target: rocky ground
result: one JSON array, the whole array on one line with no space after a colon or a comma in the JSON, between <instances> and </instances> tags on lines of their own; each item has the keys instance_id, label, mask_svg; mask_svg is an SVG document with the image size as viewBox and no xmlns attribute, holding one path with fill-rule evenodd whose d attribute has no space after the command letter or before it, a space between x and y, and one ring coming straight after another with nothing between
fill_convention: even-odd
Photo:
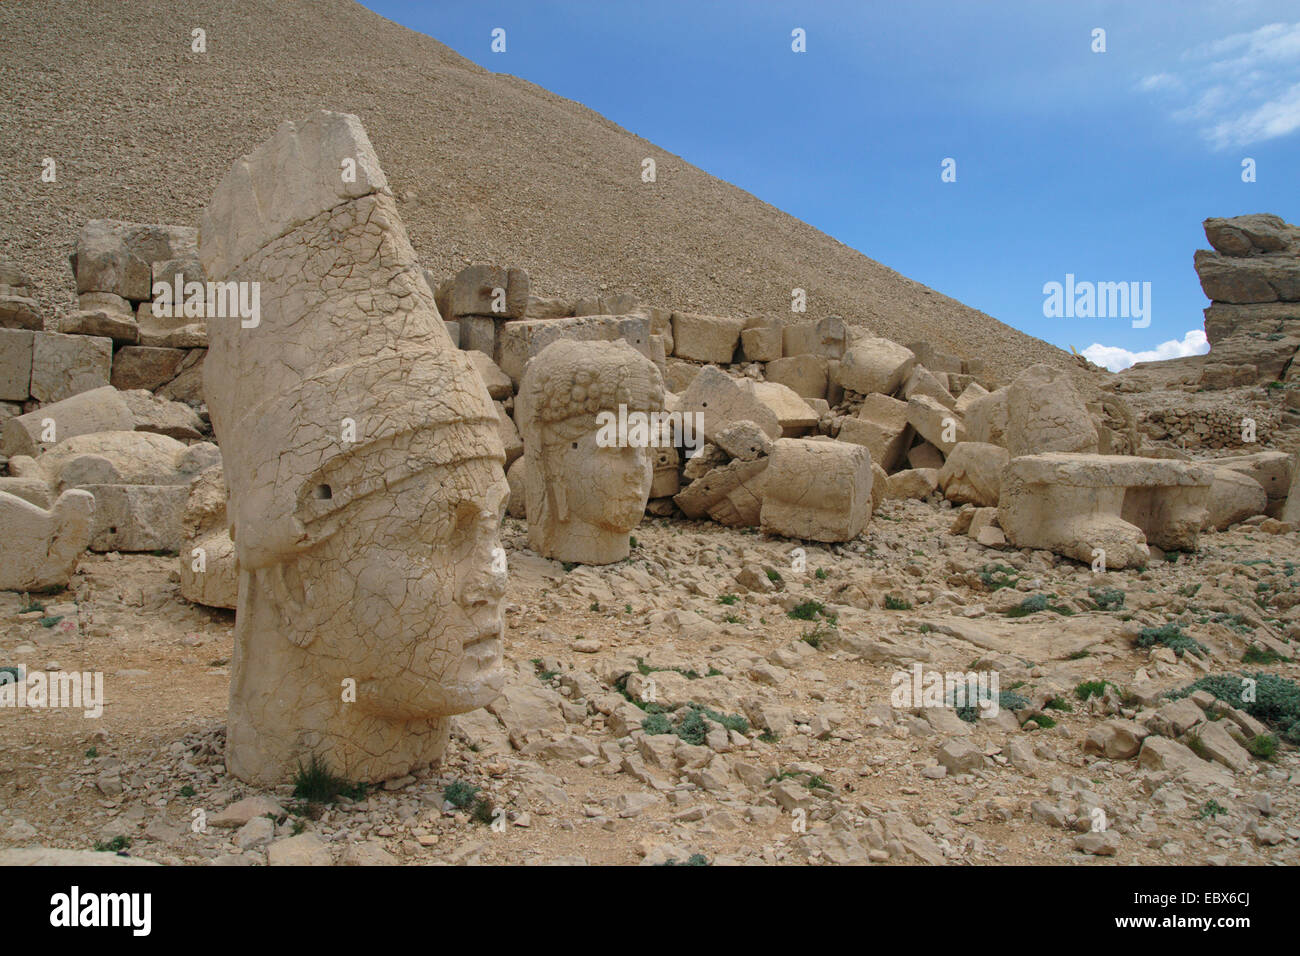
<instances>
[{"instance_id":1,"label":"rocky ground","mask_svg":"<svg viewBox=\"0 0 1300 956\"><path fill-rule=\"evenodd\" d=\"M175 556L86 555L70 589L28 606L18 594L0 593L0 663L105 673L107 705L97 721L72 710L0 710L0 846L123 847L132 856L165 863L683 863L1300 864L1300 757L1285 740L1270 760L1249 755L1237 742L1263 729L1239 711L1223 713L1207 694L1175 702L1161 696L1206 675L1265 672L1300 678L1295 662L1242 663L1249 647L1289 650L1300 631L1297 537L1261 520L1203 536L1198 554L1154 554L1147 569L1102 574L1048 553L989 549L948 531L956 512L928 501L889 501L859 540L847 546L805 546L803 564L794 543L708 524L646 519L628 562L567 570L526 550L524 525L508 518L504 538L510 553L506 694L491 709L460 717L441 768L326 804L297 801L290 786L259 793L225 774L222 757L233 614L196 607L179 598ZM1020 706L968 724L953 708L891 705L892 676L919 663L925 671L990 670ZM1205 647L1205 658L1165 646L1136 647L1141 631L1172 622ZM728 721L732 730L684 706L691 702Z\"/></svg>"}]
</instances>

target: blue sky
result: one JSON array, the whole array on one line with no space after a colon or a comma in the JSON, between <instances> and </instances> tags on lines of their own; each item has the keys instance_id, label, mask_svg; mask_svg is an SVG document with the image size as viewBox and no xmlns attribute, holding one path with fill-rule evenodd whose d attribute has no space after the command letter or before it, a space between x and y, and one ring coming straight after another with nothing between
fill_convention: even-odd
<instances>
[{"instance_id":1,"label":"blue sky","mask_svg":"<svg viewBox=\"0 0 1300 956\"><path fill-rule=\"evenodd\" d=\"M1300 5L1293 0L1026 2L815 0L791 3L756 0L509 0L361 0L367 8L446 44L485 68L518 76L592 108L622 126L833 236L885 265L1056 345L1092 349L1094 359L1122 365L1127 353L1160 350L1159 358L1196 351L1205 300L1192 267L1193 250L1205 247L1202 218L1268 211L1300 220ZM1078 281L1150 283L1149 326L1134 329L1132 317L1046 317L1044 283L1064 281L1068 272ZM491 52L494 28L506 30L506 52ZM941 162L956 161L956 182L941 181ZM806 33L806 53L791 51L793 29ZM1245 158L1254 159L1256 181L1242 182ZM1105 52L1092 52L1096 28L1105 29Z\"/></svg>"}]
</instances>

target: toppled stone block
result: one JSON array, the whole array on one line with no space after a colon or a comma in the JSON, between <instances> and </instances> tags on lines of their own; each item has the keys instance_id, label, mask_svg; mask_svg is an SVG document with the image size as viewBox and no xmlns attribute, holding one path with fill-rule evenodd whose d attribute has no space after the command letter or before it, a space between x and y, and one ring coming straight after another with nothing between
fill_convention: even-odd
<instances>
[{"instance_id":1,"label":"toppled stone block","mask_svg":"<svg viewBox=\"0 0 1300 956\"><path fill-rule=\"evenodd\" d=\"M108 338L45 332L35 332L34 337L31 389L32 397L43 403L52 403L109 384L112 355L112 340Z\"/></svg>"},{"instance_id":2,"label":"toppled stone block","mask_svg":"<svg viewBox=\"0 0 1300 956\"><path fill-rule=\"evenodd\" d=\"M513 385L510 379L492 360L489 355L477 350L469 350L468 354L478 372L483 379L490 396L495 400L503 400L508 398L514 393Z\"/></svg>"},{"instance_id":3,"label":"toppled stone block","mask_svg":"<svg viewBox=\"0 0 1300 956\"><path fill-rule=\"evenodd\" d=\"M785 356L816 355L832 360L840 360L848 345L847 329L841 317L836 315L829 315L818 321L786 324L783 330L783 352Z\"/></svg>"},{"instance_id":4,"label":"toppled stone block","mask_svg":"<svg viewBox=\"0 0 1300 956\"><path fill-rule=\"evenodd\" d=\"M164 385L178 374L186 355L185 350L134 346L124 346L113 355L110 383L119 390L146 389L151 391Z\"/></svg>"},{"instance_id":5,"label":"toppled stone block","mask_svg":"<svg viewBox=\"0 0 1300 956\"><path fill-rule=\"evenodd\" d=\"M730 424L716 433L715 440L719 448L732 458L748 461L769 455L774 445L765 432L751 421L739 421Z\"/></svg>"},{"instance_id":6,"label":"toppled stone block","mask_svg":"<svg viewBox=\"0 0 1300 956\"><path fill-rule=\"evenodd\" d=\"M700 415L702 423L702 435L705 441L713 441L715 435L732 423L743 420L752 422L771 438L781 437L782 426L777 414L752 387L753 383L745 383L732 378L719 368L709 365L700 370L680 397L680 410L683 415Z\"/></svg>"},{"instance_id":7,"label":"toppled stone block","mask_svg":"<svg viewBox=\"0 0 1300 956\"><path fill-rule=\"evenodd\" d=\"M34 289L30 278L13 263L0 260L0 329L22 329L30 331L43 330L44 324L40 307L34 296Z\"/></svg>"},{"instance_id":8,"label":"toppled stone block","mask_svg":"<svg viewBox=\"0 0 1300 956\"><path fill-rule=\"evenodd\" d=\"M805 399L826 397L828 384L828 360L823 356L812 354L803 354L769 361L766 367L766 376L768 381L784 385Z\"/></svg>"},{"instance_id":9,"label":"toppled stone block","mask_svg":"<svg viewBox=\"0 0 1300 956\"><path fill-rule=\"evenodd\" d=\"M453 277L447 295L445 311L440 310L444 319L456 321L466 316L478 316L501 320L524 318L528 304L531 285L528 273L524 269L482 264L476 264L463 269Z\"/></svg>"},{"instance_id":10,"label":"toppled stone block","mask_svg":"<svg viewBox=\"0 0 1300 956\"><path fill-rule=\"evenodd\" d=\"M35 457L43 449L79 435L110 431L131 431L135 426L131 410L115 388L105 385L5 421L0 449L4 455L11 457L22 455Z\"/></svg>"},{"instance_id":11,"label":"toppled stone block","mask_svg":"<svg viewBox=\"0 0 1300 956\"><path fill-rule=\"evenodd\" d=\"M907 348L915 354L918 364L935 373L955 373L960 374L965 371L963 359L928 342L913 342L907 344Z\"/></svg>"},{"instance_id":12,"label":"toppled stone block","mask_svg":"<svg viewBox=\"0 0 1300 956\"><path fill-rule=\"evenodd\" d=\"M945 406L935 399L925 395L917 395L908 400L908 422L916 432L946 455L958 444L968 440L965 425L953 410Z\"/></svg>"},{"instance_id":13,"label":"toppled stone block","mask_svg":"<svg viewBox=\"0 0 1300 956\"><path fill-rule=\"evenodd\" d=\"M1007 406L1007 398L1008 388L1004 387L982 395L975 396L966 407L963 419L967 428L967 438L971 441L1007 446L1006 432L1008 419ZM960 412L961 404L960 399L957 407Z\"/></svg>"},{"instance_id":14,"label":"toppled stone block","mask_svg":"<svg viewBox=\"0 0 1300 956\"><path fill-rule=\"evenodd\" d=\"M134 430L159 434L184 441L203 439L203 423L196 411L188 405L163 398L143 389L133 389L119 392L130 409L134 420Z\"/></svg>"},{"instance_id":15,"label":"toppled stone block","mask_svg":"<svg viewBox=\"0 0 1300 956\"><path fill-rule=\"evenodd\" d=\"M740 383L741 388L752 392L757 399L769 408L777 417L782 437L796 437L805 433L810 429L816 427L820 417L816 411L792 390L783 385L773 382L757 382L744 378Z\"/></svg>"},{"instance_id":16,"label":"toppled stone block","mask_svg":"<svg viewBox=\"0 0 1300 956\"><path fill-rule=\"evenodd\" d=\"M893 499L923 499L935 492L938 487L938 470L931 468L916 468L900 471L888 477L887 497Z\"/></svg>"},{"instance_id":17,"label":"toppled stone block","mask_svg":"<svg viewBox=\"0 0 1300 956\"><path fill-rule=\"evenodd\" d=\"M757 526L760 522L765 486L764 474L770 463L770 456L751 461L735 460L713 468L701 477L694 480L672 498L687 518L699 519L707 516L718 523L733 527Z\"/></svg>"},{"instance_id":18,"label":"toppled stone block","mask_svg":"<svg viewBox=\"0 0 1300 956\"><path fill-rule=\"evenodd\" d=\"M1249 517L1264 513L1268 506L1268 498L1263 489L1256 480L1231 468L1215 466L1213 470L1213 481L1207 502L1208 512L1207 527L1223 530Z\"/></svg>"},{"instance_id":19,"label":"toppled stone block","mask_svg":"<svg viewBox=\"0 0 1300 956\"><path fill-rule=\"evenodd\" d=\"M560 340L613 342L622 339L647 358L651 357L649 338L649 319L643 315L612 316L606 315L543 320L520 320L502 324L498 331L498 354L493 356L497 365L518 386L527 363L551 343Z\"/></svg>"},{"instance_id":20,"label":"toppled stone block","mask_svg":"<svg viewBox=\"0 0 1300 956\"><path fill-rule=\"evenodd\" d=\"M181 522L183 541L179 556L181 596L190 602L207 606L235 609L237 605L238 579L233 542L230 537L226 509L227 490L220 465L212 465L196 475L190 483Z\"/></svg>"},{"instance_id":21,"label":"toppled stone block","mask_svg":"<svg viewBox=\"0 0 1300 956\"><path fill-rule=\"evenodd\" d=\"M1003 470L1010 460L1010 454L1004 449L995 445L968 441L956 445L939 472L938 481L947 499L959 504L968 503L983 507L995 506L998 502Z\"/></svg>"},{"instance_id":22,"label":"toppled stone block","mask_svg":"<svg viewBox=\"0 0 1300 956\"><path fill-rule=\"evenodd\" d=\"M916 364L916 357L910 350L887 339L870 337L856 339L845 351L840 359L837 381L845 388L863 394L892 394L898 389Z\"/></svg>"},{"instance_id":23,"label":"toppled stone block","mask_svg":"<svg viewBox=\"0 0 1300 956\"><path fill-rule=\"evenodd\" d=\"M1100 548L1108 569L1146 565L1149 555L1148 542L1168 550L1195 550L1200 530L1208 519L1208 500L1213 477L1209 468L1173 460L1099 455L1058 453L1013 458L1003 472L998 521L1014 546L1045 549L1091 564Z\"/></svg>"},{"instance_id":24,"label":"toppled stone block","mask_svg":"<svg viewBox=\"0 0 1300 956\"><path fill-rule=\"evenodd\" d=\"M914 396L927 396L934 399L949 409L955 409L956 400L943 382L925 367L918 363L912 370L902 387L902 394L905 399L909 399Z\"/></svg>"},{"instance_id":25,"label":"toppled stone block","mask_svg":"<svg viewBox=\"0 0 1300 956\"><path fill-rule=\"evenodd\" d=\"M783 352L783 325L780 319L762 318L749 320L741 333L741 343L746 361L770 362L781 359Z\"/></svg>"},{"instance_id":26,"label":"toppled stone block","mask_svg":"<svg viewBox=\"0 0 1300 956\"><path fill-rule=\"evenodd\" d=\"M29 398L34 348L34 332L24 329L0 328L0 400L23 402Z\"/></svg>"},{"instance_id":27,"label":"toppled stone block","mask_svg":"<svg viewBox=\"0 0 1300 956\"><path fill-rule=\"evenodd\" d=\"M1096 453L1098 449L1098 433L1084 402L1065 370L1039 363L1025 370L1009 386L1006 393L1007 409L1006 446L1013 457L1063 452Z\"/></svg>"},{"instance_id":28,"label":"toppled stone block","mask_svg":"<svg viewBox=\"0 0 1300 956\"><path fill-rule=\"evenodd\" d=\"M59 331L64 334L106 337L118 344L135 344L139 339L140 331L132 312L118 313L102 309L90 310L83 309L63 316L59 323Z\"/></svg>"},{"instance_id":29,"label":"toppled stone block","mask_svg":"<svg viewBox=\"0 0 1300 956\"><path fill-rule=\"evenodd\" d=\"M1267 497L1266 513L1275 518L1280 515L1292 481L1293 456L1282 451L1264 451L1258 453L1214 459L1213 466L1228 468L1254 479L1264 490Z\"/></svg>"},{"instance_id":30,"label":"toppled stone block","mask_svg":"<svg viewBox=\"0 0 1300 956\"><path fill-rule=\"evenodd\" d=\"M907 453L907 464L914 469L920 468L941 469L944 463L944 455L933 445L926 441L922 441L909 449Z\"/></svg>"},{"instance_id":31,"label":"toppled stone block","mask_svg":"<svg viewBox=\"0 0 1300 956\"><path fill-rule=\"evenodd\" d=\"M0 526L5 530L0 536L0 590L28 591L67 585L79 559L90 538L95 499L85 491L65 491L48 511L14 495L0 491Z\"/></svg>"},{"instance_id":32,"label":"toppled stone block","mask_svg":"<svg viewBox=\"0 0 1300 956\"><path fill-rule=\"evenodd\" d=\"M873 476L870 454L864 447L840 442L783 438L774 443L765 479L761 521L764 530L787 537L828 542L847 541L859 536L871 517Z\"/></svg>"},{"instance_id":33,"label":"toppled stone block","mask_svg":"<svg viewBox=\"0 0 1300 956\"><path fill-rule=\"evenodd\" d=\"M677 494L680 489L679 462L680 457L676 447L651 448L651 456L653 472L650 494L650 499L667 498Z\"/></svg>"},{"instance_id":34,"label":"toppled stone block","mask_svg":"<svg viewBox=\"0 0 1300 956\"><path fill-rule=\"evenodd\" d=\"M523 318L528 319L548 319L570 317L575 314L573 304L567 300L556 298L547 298L530 295L525 310Z\"/></svg>"},{"instance_id":35,"label":"toppled stone block","mask_svg":"<svg viewBox=\"0 0 1300 956\"><path fill-rule=\"evenodd\" d=\"M911 441L914 433L908 421L908 404L885 395L871 394L866 396L855 418L846 418L842 421L839 436L840 440L863 445L869 449L873 461L879 464L887 471L897 466Z\"/></svg>"},{"instance_id":36,"label":"toppled stone block","mask_svg":"<svg viewBox=\"0 0 1300 956\"><path fill-rule=\"evenodd\" d=\"M710 363L727 364L731 362L746 322L743 318L726 317L674 311L672 317L674 355L687 360Z\"/></svg>"}]
</instances>

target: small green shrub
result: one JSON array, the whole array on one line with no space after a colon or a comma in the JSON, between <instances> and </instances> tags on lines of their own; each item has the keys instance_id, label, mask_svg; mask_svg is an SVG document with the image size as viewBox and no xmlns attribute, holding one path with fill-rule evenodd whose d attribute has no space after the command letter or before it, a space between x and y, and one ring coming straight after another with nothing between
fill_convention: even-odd
<instances>
[{"instance_id":1,"label":"small green shrub","mask_svg":"<svg viewBox=\"0 0 1300 956\"><path fill-rule=\"evenodd\" d=\"M825 608L822 603L814 600L811 600L800 603L788 612L788 616L798 620L813 621L820 615L824 614Z\"/></svg>"},{"instance_id":2,"label":"small green shrub","mask_svg":"<svg viewBox=\"0 0 1300 956\"><path fill-rule=\"evenodd\" d=\"M718 603L729 606L735 605L739 599L736 594L727 593L718 597Z\"/></svg>"},{"instance_id":3,"label":"small green shrub","mask_svg":"<svg viewBox=\"0 0 1300 956\"><path fill-rule=\"evenodd\" d=\"M1088 590L1089 596L1099 610L1108 611L1123 608L1125 600L1125 592L1119 588L1109 587L1095 587Z\"/></svg>"},{"instance_id":4,"label":"small green shrub","mask_svg":"<svg viewBox=\"0 0 1300 956\"><path fill-rule=\"evenodd\" d=\"M1260 665L1270 665L1283 660L1282 656L1271 649L1252 645L1245 650L1241 662Z\"/></svg>"},{"instance_id":5,"label":"small green shrub","mask_svg":"<svg viewBox=\"0 0 1300 956\"><path fill-rule=\"evenodd\" d=\"M1200 809L1197 816L1202 820L1228 814L1228 810L1219 804L1215 800L1211 799L1204 804Z\"/></svg>"},{"instance_id":6,"label":"small green shrub","mask_svg":"<svg viewBox=\"0 0 1300 956\"><path fill-rule=\"evenodd\" d=\"M890 595L886 595L883 607L887 610L899 611L912 609L913 605L907 600Z\"/></svg>"},{"instance_id":7,"label":"small green shrub","mask_svg":"<svg viewBox=\"0 0 1300 956\"><path fill-rule=\"evenodd\" d=\"M1106 687L1109 682L1102 680L1080 682L1074 689L1075 696L1082 701L1086 701L1093 696L1100 698L1104 696Z\"/></svg>"},{"instance_id":8,"label":"small green shrub","mask_svg":"<svg viewBox=\"0 0 1300 956\"><path fill-rule=\"evenodd\" d=\"M1136 643L1138 647L1148 648L1158 644L1168 647L1173 650L1178 657L1189 651L1201 658L1208 656L1208 649L1197 640L1183 633L1181 626L1174 622L1170 622L1160 627L1148 627L1141 630Z\"/></svg>"},{"instance_id":9,"label":"small green shrub","mask_svg":"<svg viewBox=\"0 0 1300 956\"><path fill-rule=\"evenodd\" d=\"M295 797L313 803L326 803L335 802L341 795L350 799L361 799L366 793L366 784L362 783L355 784L331 772L317 755L313 754L308 767L304 768L300 763L293 779Z\"/></svg>"},{"instance_id":10,"label":"small green shrub","mask_svg":"<svg viewBox=\"0 0 1300 956\"><path fill-rule=\"evenodd\" d=\"M471 806L476 796L480 792L480 788L464 781L456 780L446 786L443 791L443 801L459 809L464 809Z\"/></svg>"},{"instance_id":11,"label":"small green shrub","mask_svg":"<svg viewBox=\"0 0 1300 956\"><path fill-rule=\"evenodd\" d=\"M96 841L93 845L94 852L109 852L116 853L124 851L130 847L132 841L127 837L123 835L117 835L106 841Z\"/></svg>"},{"instance_id":12,"label":"small green shrub","mask_svg":"<svg viewBox=\"0 0 1300 956\"><path fill-rule=\"evenodd\" d=\"M823 568L819 568L814 572L814 576L819 580L825 580L829 577L827 571Z\"/></svg>"},{"instance_id":13,"label":"small green shrub","mask_svg":"<svg viewBox=\"0 0 1300 956\"><path fill-rule=\"evenodd\" d=\"M1246 749L1253 755L1264 760L1272 760L1278 749L1278 740L1273 734L1259 734L1247 742Z\"/></svg>"},{"instance_id":14,"label":"small green shrub","mask_svg":"<svg viewBox=\"0 0 1300 956\"><path fill-rule=\"evenodd\" d=\"M771 582L779 584L783 581L781 574L774 569L769 568L765 570L767 576Z\"/></svg>"}]
</instances>

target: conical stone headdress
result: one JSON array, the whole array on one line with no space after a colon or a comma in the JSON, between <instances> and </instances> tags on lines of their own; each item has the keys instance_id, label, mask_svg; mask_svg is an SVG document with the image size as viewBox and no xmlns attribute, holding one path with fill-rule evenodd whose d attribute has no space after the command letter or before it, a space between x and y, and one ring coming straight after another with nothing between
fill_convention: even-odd
<instances>
[{"instance_id":1,"label":"conical stone headdress","mask_svg":"<svg viewBox=\"0 0 1300 956\"><path fill-rule=\"evenodd\" d=\"M299 123L284 122L271 139L241 159L219 185L200 225L200 258L210 282L259 282L260 311L255 324L233 317L208 316L209 351L204 366L204 392L222 453L230 497L232 530L241 567L250 570L280 561L327 538L347 504L436 466L483 457L504 461L495 408L471 360L451 343L424 279L369 140L355 116L322 111Z\"/></svg>"}]
</instances>

